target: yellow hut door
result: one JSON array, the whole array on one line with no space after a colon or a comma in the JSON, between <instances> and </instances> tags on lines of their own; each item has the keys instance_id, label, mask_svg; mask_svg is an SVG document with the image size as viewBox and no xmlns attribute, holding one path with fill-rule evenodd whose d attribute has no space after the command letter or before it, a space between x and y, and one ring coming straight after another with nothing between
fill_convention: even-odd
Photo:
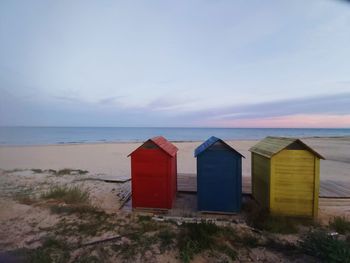
<instances>
[{"instance_id":1,"label":"yellow hut door","mask_svg":"<svg viewBox=\"0 0 350 263\"><path fill-rule=\"evenodd\" d=\"M315 156L307 150L291 150L285 149L273 157L271 161L271 177L270 208L272 213L293 216L303 216L312 217L313 215L314 194L315 174Z\"/></svg>"}]
</instances>

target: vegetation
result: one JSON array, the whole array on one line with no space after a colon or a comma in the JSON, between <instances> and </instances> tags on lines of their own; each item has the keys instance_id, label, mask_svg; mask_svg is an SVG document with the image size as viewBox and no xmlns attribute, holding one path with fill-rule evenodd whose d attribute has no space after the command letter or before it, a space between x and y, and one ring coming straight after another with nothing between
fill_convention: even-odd
<instances>
[{"instance_id":1,"label":"vegetation","mask_svg":"<svg viewBox=\"0 0 350 263\"><path fill-rule=\"evenodd\" d=\"M259 244L259 242L258 238L253 235L249 234L245 234L240 237L237 237L237 238L241 244L248 247L252 247L253 248L258 246Z\"/></svg>"},{"instance_id":2,"label":"vegetation","mask_svg":"<svg viewBox=\"0 0 350 263\"><path fill-rule=\"evenodd\" d=\"M157 238L160 242L160 248L161 252L167 251L166 250L171 248L174 243L175 237L176 239L176 234L168 229L163 229L165 230L162 230L157 234Z\"/></svg>"},{"instance_id":3,"label":"vegetation","mask_svg":"<svg viewBox=\"0 0 350 263\"><path fill-rule=\"evenodd\" d=\"M212 250L218 250L226 254L233 259L236 257L236 252L232 248L228 246L224 243L220 241L218 237L223 234L222 229L214 224L208 223L186 223L180 226L180 233L178 239L178 248L180 252L180 257L182 261L186 263L191 261L195 255L209 249Z\"/></svg>"},{"instance_id":4,"label":"vegetation","mask_svg":"<svg viewBox=\"0 0 350 263\"><path fill-rule=\"evenodd\" d=\"M138 220L141 222L147 222L151 221L152 217L147 215L138 215Z\"/></svg>"},{"instance_id":5,"label":"vegetation","mask_svg":"<svg viewBox=\"0 0 350 263\"><path fill-rule=\"evenodd\" d=\"M203 223L198 224L194 223L186 223L181 226L180 234L178 242L178 246L180 253L180 257L183 262L189 262L197 254L207 249L212 248L215 243L214 239L214 235L218 233L220 229L216 225Z\"/></svg>"},{"instance_id":6,"label":"vegetation","mask_svg":"<svg viewBox=\"0 0 350 263\"><path fill-rule=\"evenodd\" d=\"M350 221L349 221L344 217L335 217L330 221L329 226L337 232L341 234L345 234L350 232Z\"/></svg>"},{"instance_id":7,"label":"vegetation","mask_svg":"<svg viewBox=\"0 0 350 263\"><path fill-rule=\"evenodd\" d=\"M33 193L33 189L31 188L21 188L23 189L17 188L15 193L14 194L13 199L22 204L29 205L31 205L37 202L37 201Z\"/></svg>"},{"instance_id":8,"label":"vegetation","mask_svg":"<svg viewBox=\"0 0 350 263\"><path fill-rule=\"evenodd\" d=\"M46 170L40 169L31 169L32 172L37 174L46 173L50 173L59 176L65 175L76 174L83 175L88 173L88 171L87 170L75 169L71 169L65 168L63 169L58 170L50 169Z\"/></svg>"},{"instance_id":9,"label":"vegetation","mask_svg":"<svg viewBox=\"0 0 350 263\"><path fill-rule=\"evenodd\" d=\"M46 199L53 199L64 202L64 203L69 204L80 204L87 203L89 200L89 194L87 191L83 190L76 186L72 187L69 187L57 186L52 188L48 191L41 195L41 198Z\"/></svg>"},{"instance_id":10,"label":"vegetation","mask_svg":"<svg viewBox=\"0 0 350 263\"><path fill-rule=\"evenodd\" d=\"M45 171L41 169L32 169L30 170L34 173L42 173Z\"/></svg>"},{"instance_id":11,"label":"vegetation","mask_svg":"<svg viewBox=\"0 0 350 263\"><path fill-rule=\"evenodd\" d=\"M89 172L85 170L75 169L70 169L67 168L63 169L55 171L55 174L59 176L65 175L69 174L68 175L76 173L80 175L82 175L87 173Z\"/></svg>"},{"instance_id":12,"label":"vegetation","mask_svg":"<svg viewBox=\"0 0 350 263\"><path fill-rule=\"evenodd\" d=\"M23 204L27 205L31 205L37 202L37 200L33 198L28 195L24 194L19 194L15 196L15 200L20 203Z\"/></svg>"},{"instance_id":13,"label":"vegetation","mask_svg":"<svg viewBox=\"0 0 350 263\"><path fill-rule=\"evenodd\" d=\"M56 186L41 195L41 199L52 200L58 201L55 203L50 203L50 209L52 213L61 214L96 214L105 213L90 204L89 193L85 190L83 190L76 186L69 187L63 186Z\"/></svg>"},{"instance_id":14,"label":"vegetation","mask_svg":"<svg viewBox=\"0 0 350 263\"><path fill-rule=\"evenodd\" d=\"M69 253L68 249L69 249L66 243L57 239L50 237L44 241L44 242L42 246L36 249L29 251L27 257L29 262L32 263L48 263L52 262L63 263L68 261L69 257Z\"/></svg>"},{"instance_id":15,"label":"vegetation","mask_svg":"<svg viewBox=\"0 0 350 263\"><path fill-rule=\"evenodd\" d=\"M50 210L52 213L59 214L88 214L97 213L101 211L98 208L94 207L89 204L65 205L53 204L51 205L50 206Z\"/></svg>"},{"instance_id":16,"label":"vegetation","mask_svg":"<svg viewBox=\"0 0 350 263\"><path fill-rule=\"evenodd\" d=\"M228 256L230 259L234 261L237 257L237 251L232 248L226 245L217 245L216 244L215 249L218 251Z\"/></svg>"},{"instance_id":17,"label":"vegetation","mask_svg":"<svg viewBox=\"0 0 350 263\"><path fill-rule=\"evenodd\" d=\"M304 218L299 218L283 216L271 215L267 209L262 208L252 201L245 205L243 208L246 218L248 224L253 227L258 229L263 230L274 233L288 234L297 233L299 225L313 225L315 224L312 219Z\"/></svg>"},{"instance_id":18,"label":"vegetation","mask_svg":"<svg viewBox=\"0 0 350 263\"><path fill-rule=\"evenodd\" d=\"M311 232L307 235L304 238L300 244L300 247L304 253L308 254L312 256L316 257L325 262L334 263L346 263L350 262L350 245L345 241L336 239L331 236L324 231L318 230L320 231Z\"/></svg>"},{"instance_id":19,"label":"vegetation","mask_svg":"<svg viewBox=\"0 0 350 263\"><path fill-rule=\"evenodd\" d=\"M110 231L115 229L118 227L118 223L116 223L113 217L103 212L104 211L90 210L92 211L87 211L81 214L78 214L78 218L72 217L74 218L62 218L58 224L56 224L54 228L47 230L53 231L55 235L67 237L79 237L94 236L98 234L106 231Z\"/></svg>"}]
</instances>

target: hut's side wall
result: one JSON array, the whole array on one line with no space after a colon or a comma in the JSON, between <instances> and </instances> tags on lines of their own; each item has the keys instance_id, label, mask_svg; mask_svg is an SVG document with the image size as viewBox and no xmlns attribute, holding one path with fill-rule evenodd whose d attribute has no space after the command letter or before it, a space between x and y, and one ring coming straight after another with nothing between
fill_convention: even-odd
<instances>
[{"instance_id":1,"label":"hut's side wall","mask_svg":"<svg viewBox=\"0 0 350 263\"><path fill-rule=\"evenodd\" d=\"M317 157L315 157L315 177L314 194L314 198L313 211L313 215L315 219L318 216L319 202L320 180L320 159Z\"/></svg>"},{"instance_id":2,"label":"hut's side wall","mask_svg":"<svg viewBox=\"0 0 350 263\"><path fill-rule=\"evenodd\" d=\"M305 216L312 217L314 213L314 201L315 182L315 156L306 150L291 150L285 149L271 158L271 175L270 208L271 213L293 216Z\"/></svg>"},{"instance_id":3,"label":"hut's side wall","mask_svg":"<svg viewBox=\"0 0 350 263\"><path fill-rule=\"evenodd\" d=\"M262 156L255 153L252 153L252 193L256 201L257 201L264 207L268 208L269 206L269 195L270 173L270 159L267 158Z\"/></svg>"},{"instance_id":4,"label":"hut's side wall","mask_svg":"<svg viewBox=\"0 0 350 263\"><path fill-rule=\"evenodd\" d=\"M176 197L177 187L177 156L175 155L174 157L170 158L169 158L168 162L169 170L169 174L168 181L169 179L168 186L169 187L168 194L168 206L171 207L172 207L173 204Z\"/></svg>"}]
</instances>

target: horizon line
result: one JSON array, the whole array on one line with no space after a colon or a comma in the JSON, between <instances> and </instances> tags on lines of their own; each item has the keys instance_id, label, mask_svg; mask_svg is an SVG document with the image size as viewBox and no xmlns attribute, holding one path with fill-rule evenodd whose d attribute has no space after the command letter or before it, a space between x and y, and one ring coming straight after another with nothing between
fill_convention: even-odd
<instances>
[{"instance_id":1,"label":"horizon line","mask_svg":"<svg viewBox=\"0 0 350 263\"><path fill-rule=\"evenodd\" d=\"M350 127L223 127L217 126L219 127L207 126L64 126L66 125L58 126L36 125L0 125L0 128L166 128L189 129L350 129Z\"/></svg>"}]
</instances>

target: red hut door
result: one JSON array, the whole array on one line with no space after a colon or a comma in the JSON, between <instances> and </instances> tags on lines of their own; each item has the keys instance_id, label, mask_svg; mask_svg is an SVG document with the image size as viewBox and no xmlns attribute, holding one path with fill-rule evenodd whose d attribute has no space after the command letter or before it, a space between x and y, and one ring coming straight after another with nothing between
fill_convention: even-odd
<instances>
[{"instance_id":1,"label":"red hut door","mask_svg":"<svg viewBox=\"0 0 350 263\"><path fill-rule=\"evenodd\" d=\"M133 176L135 177L133 181L133 194L135 194L133 201L136 202L132 205L135 207L166 208L167 208L168 191L167 190L168 178L167 155L163 151L159 149L142 149L134 156L136 164L133 168Z\"/></svg>"}]
</instances>

